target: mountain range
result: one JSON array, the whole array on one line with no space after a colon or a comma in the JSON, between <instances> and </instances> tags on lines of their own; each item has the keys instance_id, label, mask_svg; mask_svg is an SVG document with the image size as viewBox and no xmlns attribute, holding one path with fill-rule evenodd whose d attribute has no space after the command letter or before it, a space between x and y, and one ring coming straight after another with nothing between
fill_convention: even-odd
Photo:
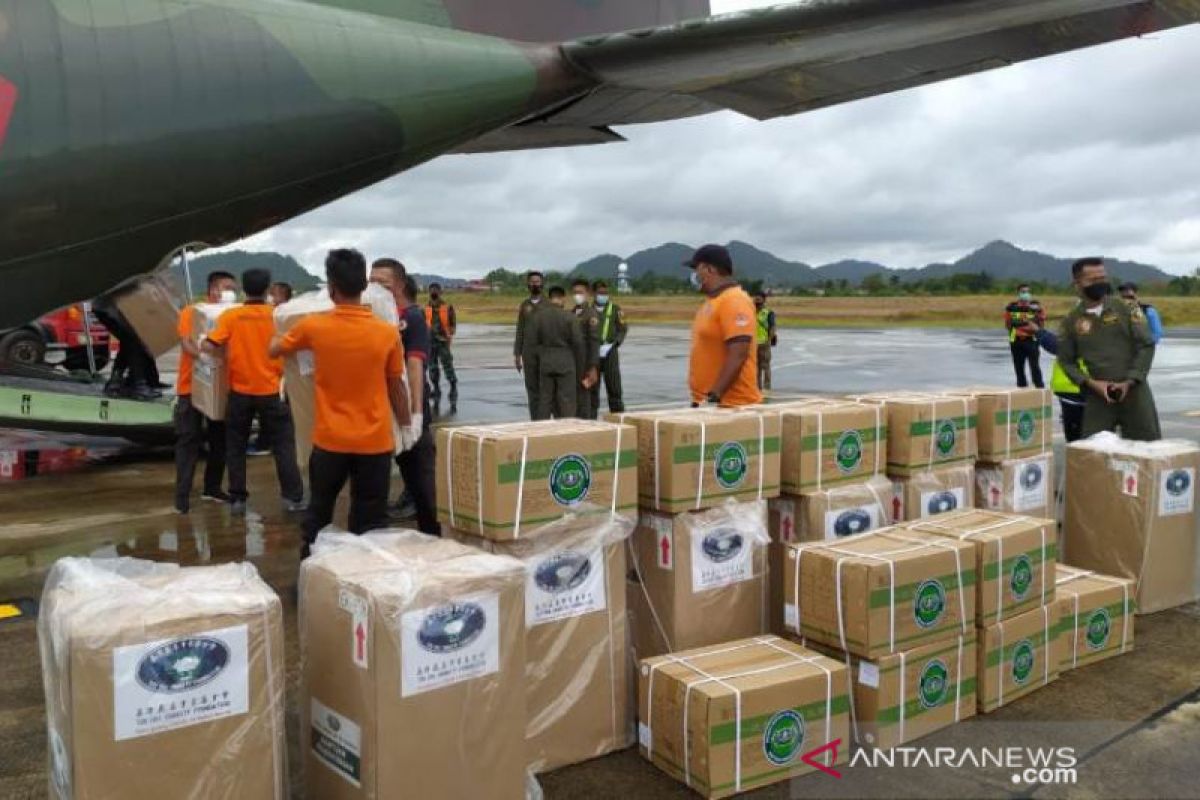
<instances>
[{"instance_id":1,"label":"mountain range","mask_svg":"<svg viewBox=\"0 0 1200 800\"><path fill-rule=\"evenodd\" d=\"M815 267L804 262L790 261L741 241L731 241L728 245L737 277L747 280L760 280L771 286L796 287L818 286L829 280L858 286L866 277L878 274L888 281L895 275L902 284L961 274L989 273L997 281L1021 280L1052 285L1064 285L1070 282L1070 266L1077 257L1059 257L1020 248L1006 241L994 241L952 263L934 263L918 269L896 269L879 263L855 260L844 260ZM613 276L622 260L629 265L629 277L636 278L650 274L685 277L681 264L693 254L695 247L679 243L667 243L635 253L624 259L612 254L601 255L578 264L571 273L590 276ZM1173 276L1154 266L1106 258L1110 274L1120 279L1148 284L1168 282Z\"/></svg>"}]
</instances>

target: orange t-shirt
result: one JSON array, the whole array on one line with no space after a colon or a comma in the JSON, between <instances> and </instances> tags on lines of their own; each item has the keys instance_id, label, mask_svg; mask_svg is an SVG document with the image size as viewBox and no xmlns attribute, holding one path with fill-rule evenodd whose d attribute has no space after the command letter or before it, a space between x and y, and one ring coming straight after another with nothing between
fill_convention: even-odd
<instances>
[{"instance_id":1,"label":"orange t-shirt","mask_svg":"<svg viewBox=\"0 0 1200 800\"><path fill-rule=\"evenodd\" d=\"M257 396L277 395L280 390L283 363L268 356L268 349L275 332L271 306L264 303L252 303L230 309L221 314L207 338L214 343L224 347L231 391L236 393Z\"/></svg>"},{"instance_id":2,"label":"orange t-shirt","mask_svg":"<svg viewBox=\"0 0 1200 800\"><path fill-rule=\"evenodd\" d=\"M387 379L400 377L404 372L404 352L397 329L376 318L368 307L339 305L332 311L308 316L297 323L282 339L282 350L289 354L306 349L313 353L315 373L315 420L312 441L315 446L331 452L371 455L394 451L393 412L387 390Z\"/></svg>"},{"instance_id":3,"label":"orange t-shirt","mask_svg":"<svg viewBox=\"0 0 1200 800\"><path fill-rule=\"evenodd\" d=\"M192 390L192 383L194 358L189 352L181 349L176 388L176 396L190 396ZM180 340L191 338L194 312L194 306L188 306L181 311L178 319L177 332Z\"/></svg>"},{"instance_id":4,"label":"orange t-shirt","mask_svg":"<svg viewBox=\"0 0 1200 800\"><path fill-rule=\"evenodd\" d=\"M753 344L756 322L756 309L749 295L738 286L731 284L714 296L707 297L694 318L689 368L689 387L694 401L703 402L717 380L725 360L726 344L731 340L744 338ZM763 397L757 386L756 367L756 347L750 346L748 356L736 378L721 398L721 406L737 407L760 403Z\"/></svg>"}]
</instances>

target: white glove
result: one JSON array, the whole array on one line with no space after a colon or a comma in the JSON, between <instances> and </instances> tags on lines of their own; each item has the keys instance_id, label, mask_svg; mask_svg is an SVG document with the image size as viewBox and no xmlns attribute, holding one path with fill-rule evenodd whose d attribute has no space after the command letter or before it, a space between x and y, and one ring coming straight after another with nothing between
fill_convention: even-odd
<instances>
[{"instance_id":1,"label":"white glove","mask_svg":"<svg viewBox=\"0 0 1200 800\"><path fill-rule=\"evenodd\" d=\"M607 356L614 346L614 343L610 343L601 345L599 349L599 357L602 358L608 357Z\"/></svg>"},{"instance_id":2,"label":"white glove","mask_svg":"<svg viewBox=\"0 0 1200 800\"><path fill-rule=\"evenodd\" d=\"M401 427L398 454L408 451L415 447L422 435L423 421L423 414L413 414L410 425Z\"/></svg>"}]
</instances>

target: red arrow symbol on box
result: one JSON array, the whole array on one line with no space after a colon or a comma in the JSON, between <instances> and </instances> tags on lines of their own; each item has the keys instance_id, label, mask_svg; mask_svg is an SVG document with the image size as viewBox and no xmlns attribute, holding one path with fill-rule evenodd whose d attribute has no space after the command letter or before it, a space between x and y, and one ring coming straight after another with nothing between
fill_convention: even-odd
<instances>
[{"instance_id":1,"label":"red arrow symbol on box","mask_svg":"<svg viewBox=\"0 0 1200 800\"><path fill-rule=\"evenodd\" d=\"M893 497L893 522L899 522L900 520L902 509L902 502L900 496Z\"/></svg>"},{"instance_id":2,"label":"red arrow symbol on box","mask_svg":"<svg viewBox=\"0 0 1200 800\"><path fill-rule=\"evenodd\" d=\"M784 517L782 525L782 538L784 542L791 542L793 537L792 538L793 521L791 517Z\"/></svg>"},{"instance_id":3,"label":"red arrow symbol on box","mask_svg":"<svg viewBox=\"0 0 1200 800\"><path fill-rule=\"evenodd\" d=\"M829 751L828 763L831 765L837 761L838 749L842 741L840 738L805 754L800 759L805 763L836 778L841 778L842 776L840 772L831 768L832 767L817 762L816 757Z\"/></svg>"},{"instance_id":4,"label":"red arrow symbol on box","mask_svg":"<svg viewBox=\"0 0 1200 800\"><path fill-rule=\"evenodd\" d=\"M361 661L365 658L365 642L366 636L363 623L359 622L356 627L355 631L356 647L356 660Z\"/></svg>"},{"instance_id":5,"label":"red arrow symbol on box","mask_svg":"<svg viewBox=\"0 0 1200 800\"><path fill-rule=\"evenodd\" d=\"M10 120L14 111L18 94L16 86L0 76L0 147L2 147L6 137Z\"/></svg>"},{"instance_id":6,"label":"red arrow symbol on box","mask_svg":"<svg viewBox=\"0 0 1200 800\"><path fill-rule=\"evenodd\" d=\"M669 537L663 536L660 542L660 546L662 551L662 562L665 566L670 563L670 541Z\"/></svg>"}]
</instances>

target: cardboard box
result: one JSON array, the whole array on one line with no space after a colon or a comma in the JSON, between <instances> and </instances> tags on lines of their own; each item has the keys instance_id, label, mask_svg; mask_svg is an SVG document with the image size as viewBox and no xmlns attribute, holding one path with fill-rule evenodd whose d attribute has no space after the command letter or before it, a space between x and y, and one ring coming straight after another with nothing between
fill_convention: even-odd
<instances>
[{"instance_id":1,"label":"cardboard box","mask_svg":"<svg viewBox=\"0 0 1200 800\"><path fill-rule=\"evenodd\" d=\"M672 515L644 511L630 540L636 584L630 589L644 596L632 601L635 649L639 659L765 633L767 626L767 547L766 502L757 502L733 503L703 512L688 512Z\"/></svg>"},{"instance_id":2,"label":"cardboard box","mask_svg":"<svg viewBox=\"0 0 1200 800\"><path fill-rule=\"evenodd\" d=\"M789 632L864 658L876 658L966 633L975 620L975 564L973 546L964 542L896 528L887 528L837 541L789 545L785 567L785 623Z\"/></svg>"},{"instance_id":3,"label":"cardboard box","mask_svg":"<svg viewBox=\"0 0 1200 800\"><path fill-rule=\"evenodd\" d=\"M977 456L978 401L968 396L949 396L941 394L885 393L852 397L856 401L881 404L887 410L888 442L888 474L902 476L956 465L973 464Z\"/></svg>"},{"instance_id":4,"label":"cardboard box","mask_svg":"<svg viewBox=\"0 0 1200 800\"><path fill-rule=\"evenodd\" d=\"M526 739L530 771L538 773L597 757L634 744L630 699L633 694L626 611L626 541L634 526L632 520L621 518L571 518L544 527L517 542L497 542L452 531L448 535L481 549L517 558L525 565L526 698L527 702Z\"/></svg>"},{"instance_id":5,"label":"cardboard box","mask_svg":"<svg viewBox=\"0 0 1200 800\"><path fill-rule=\"evenodd\" d=\"M976 506L982 509L1015 513L1049 519L1057 519L1056 481L1053 452L1048 452L1028 458L1009 460L994 464L978 463L976 467Z\"/></svg>"},{"instance_id":6,"label":"cardboard box","mask_svg":"<svg viewBox=\"0 0 1200 800\"><path fill-rule=\"evenodd\" d=\"M461 531L500 541L519 538L522 532L553 521L570 512L581 515L631 512L637 505L637 442L634 429L626 425L584 420L553 420L538 422L450 428L437 430L437 501L439 520Z\"/></svg>"},{"instance_id":7,"label":"cardboard box","mask_svg":"<svg viewBox=\"0 0 1200 800\"><path fill-rule=\"evenodd\" d=\"M214 796L279 800L288 796L286 753L284 636L280 601L249 564L186 568L129 558L105 560L66 558L54 565L46 582L38 625L47 700L51 798L121 798L131 800L187 796Z\"/></svg>"},{"instance_id":8,"label":"cardboard box","mask_svg":"<svg viewBox=\"0 0 1200 800\"><path fill-rule=\"evenodd\" d=\"M974 716L977 704L976 687L977 648L976 631L972 628L964 634L921 647L872 660L852 657L847 678L851 685L854 701L851 707L852 727L856 744L863 747L890 749L916 740ZM841 661L846 656L830 649L830 656Z\"/></svg>"},{"instance_id":9,"label":"cardboard box","mask_svg":"<svg viewBox=\"0 0 1200 800\"><path fill-rule=\"evenodd\" d=\"M1061 604L1053 603L979 630L978 665L978 710L982 713L989 713L1058 679L1062 658L1062 639L1060 635Z\"/></svg>"},{"instance_id":10,"label":"cardboard box","mask_svg":"<svg viewBox=\"0 0 1200 800\"><path fill-rule=\"evenodd\" d=\"M1049 389L996 387L969 387L962 389L947 390L946 394L961 394L972 397L978 401L978 460L994 463L1053 451L1054 397Z\"/></svg>"},{"instance_id":11,"label":"cardboard box","mask_svg":"<svg viewBox=\"0 0 1200 800\"><path fill-rule=\"evenodd\" d=\"M728 500L753 500L773 497L779 495L780 443L780 415L758 411L698 409L688 411L636 412L619 415L621 420L637 429L639 503L642 508L669 513L710 508Z\"/></svg>"},{"instance_id":12,"label":"cardboard box","mask_svg":"<svg viewBox=\"0 0 1200 800\"><path fill-rule=\"evenodd\" d=\"M847 762L850 748L826 746L849 737L849 703L845 665L779 637L768 636L731 642L642 661L639 672L639 750L644 758L706 798L721 798L784 781L816 770L802 759L807 755L828 767Z\"/></svg>"},{"instance_id":13,"label":"cardboard box","mask_svg":"<svg viewBox=\"0 0 1200 800\"><path fill-rule=\"evenodd\" d=\"M885 471L887 458L887 419L884 409L879 404L862 404L843 402L826 402L784 407L780 414L781 426L781 491L790 494L818 491L839 485L862 482Z\"/></svg>"},{"instance_id":14,"label":"cardboard box","mask_svg":"<svg viewBox=\"0 0 1200 800\"><path fill-rule=\"evenodd\" d=\"M1068 446L1063 562L1103 574L1137 580L1137 613L1151 613L1189 603L1200 597L1200 576L1197 564L1196 478L1200 469L1200 447L1191 441L1129 442L1107 433Z\"/></svg>"},{"instance_id":15,"label":"cardboard box","mask_svg":"<svg viewBox=\"0 0 1200 800\"><path fill-rule=\"evenodd\" d=\"M519 561L408 531L357 536L323 533L300 571L299 612L303 666L300 703L307 794L318 798L467 797L524 798L527 755L524 742L525 706L524 567Z\"/></svg>"},{"instance_id":16,"label":"cardboard box","mask_svg":"<svg viewBox=\"0 0 1200 800\"><path fill-rule=\"evenodd\" d=\"M892 519L894 523L924 519L944 513L975 507L975 468L968 465L917 473L902 477L893 477Z\"/></svg>"},{"instance_id":17,"label":"cardboard box","mask_svg":"<svg viewBox=\"0 0 1200 800\"><path fill-rule=\"evenodd\" d=\"M149 352L156 358L179 346L178 326L181 307L179 297L185 294L177 290L165 275L151 275L137 279L131 288L118 294L114 301L117 308Z\"/></svg>"},{"instance_id":18,"label":"cardboard box","mask_svg":"<svg viewBox=\"0 0 1200 800\"><path fill-rule=\"evenodd\" d=\"M224 420L230 391L227 362L222 358L203 353L193 361L192 405L208 418L217 421ZM215 327L218 319L222 313L237 306L230 304L219 304L197 303L192 318L192 339L199 345Z\"/></svg>"},{"instance_id":19,"label":"cardboard box","mask_svg":"<svg viewBox=\"0 0 1200 800\"><path fill-rule=\"evenodd\" d=\"M1131 580L1096 574L1089 571L1057 565L1057 587L1061 616L1061 634L1064 638L1060 668L1063 672L1131 651L1133 647L1136 584Z\"/></svg>"},{"instance_id":20,"label":"cardboard box","mask_svg":"<svg viewBox=\"0 0 1200 800\"><path fill-rule=\"evenodd\" d=\"M1053 520L977 510L968 510L941 515L924 521L903 524L903 528L970 543L974 546L976 577L976 624L982 627L1020 614L1054 601L1055 593L1057 542L1057 525Z\"/></svg>"}]
</instances>

